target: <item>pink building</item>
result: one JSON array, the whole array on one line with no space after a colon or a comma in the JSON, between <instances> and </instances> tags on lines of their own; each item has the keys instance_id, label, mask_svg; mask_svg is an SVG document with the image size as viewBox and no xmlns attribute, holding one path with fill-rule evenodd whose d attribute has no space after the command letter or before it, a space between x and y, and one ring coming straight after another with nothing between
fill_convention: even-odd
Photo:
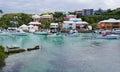
<instances>
[{"instance_id":1,"label":"pink building","mask_svg":"<svg viewBox=\"0 0 120 72\"><path fill-rule=\"evenodd\" d=\"M65 20L68 20L72 18L77 18L77 16L75 15L69 15L65 17L64 16Z\"/></svg>"}]
</instances>

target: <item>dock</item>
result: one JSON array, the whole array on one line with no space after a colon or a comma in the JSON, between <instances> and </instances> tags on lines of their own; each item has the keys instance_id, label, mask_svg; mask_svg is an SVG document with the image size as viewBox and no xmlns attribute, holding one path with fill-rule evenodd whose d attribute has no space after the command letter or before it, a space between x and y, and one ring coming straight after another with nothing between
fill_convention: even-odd
<instances>
[{"instance_id":1,"label":"dock","mask_svg":"<svg viewBox=\"0 0 120 72\"><path fill-rule=\"evenodd\" d=\"M11 48L5 51L6 54L12 54L24 52L29 51L37 50L41 48L38 44L37 46L36 46L32 48Z\"/></svg>"}]
</instances>

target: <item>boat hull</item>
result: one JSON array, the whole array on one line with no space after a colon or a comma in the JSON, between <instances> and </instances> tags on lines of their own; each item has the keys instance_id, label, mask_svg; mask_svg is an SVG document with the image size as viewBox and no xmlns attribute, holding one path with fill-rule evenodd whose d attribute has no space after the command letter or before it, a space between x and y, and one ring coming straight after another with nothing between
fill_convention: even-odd
<instances>
[{"instance_id":1,"label":"boat hull","mask_svg":"<svg viewBox=\"0 0 120 72\"><path fill-rule=\"evenodd\" d=\"M119 39L120 37L119 35L111 34L112 35L103 36L97 37L100 39Z\"/></svg>"}]
</instances>

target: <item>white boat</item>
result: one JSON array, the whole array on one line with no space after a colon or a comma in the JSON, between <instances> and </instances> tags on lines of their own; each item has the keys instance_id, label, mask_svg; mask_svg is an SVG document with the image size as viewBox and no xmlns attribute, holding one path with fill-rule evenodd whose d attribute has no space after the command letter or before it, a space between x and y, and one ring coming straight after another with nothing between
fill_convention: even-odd
<instances>
[{"instance_id":1,"label":"white boat","mask_svg":"<svg viewBox=\"0 0 120 72\"><path fill-rule=\"evenodd\" d=\"M62 37L62 35L60 34L53 33L55 34L48 34L47 37Z\"/></svg>"},{"instance_id":2,"label":"white boat","mask_svg":"<svg viewBox=\"0 0 120 72\"><path fill-rule=\"evenodd\" d=\"M47 35L49 33L47 32L34 32L34 34L41 35Z\"/></svg>"},{"instance_id":3,"label":"white boat","mask_svg":"<svg viewBox=\"0 0 120 72\"><path fill-rule=\"evenodd\" d=\"M15 45L7 45L6 48L9 49L16 49L21 48L19 46Z\"/></svg>"},{"instance_id":4,"label":"white boat","mask_svg":"<svg viewBox=\"0 0 120 72\"><path fill-rule=\"evenodd\" d=\"M112 33L116 34L120 34L120 29L116 28L114 29L113 29Z\"/></svg>"},{"instance_id":5,"label":"white boat","mask_svg":"<svg viewBox=\"0 0 120 72\"><path fill-rule=\"evenodd\" d=\"M72 31L74 30L70 30L70 33L69 31L68 36L73 37L79 36L78 31L76 30Z\"/></svg>"},{"instance_id":6,"label":"white boat","mask_svg":"<svg viewBox=\"0 0 120 72\"><path fill-rule=\"evenodd\" d=\"M17 29L16 31L12 33L12 35L23 36L27 36L27 33L23 32L21 29Z\"/></svg>"},{"instance_id":7,"label":"white boat","mask_svg":"<svg viewBox=\"0 0 120 72\"><path fill-rule=\"evenodd\" d=\"M31 33L35 32L35 29L30 29L29 32Z\"/></svg>"},{"instance_id":8,"label":"white boat","mask_svg":"<svg viewBox=\"0 0 120 72\"><path fill-rule=\"evenodd\" d=\"M7 32L2 32L1 31L0 36L8 36L10 34Z\"/></svg>"},{"instance_id":9,"label":"white boat","mask_svg":"<svg viewBox=\"0 0 120 72\"><path fill-rule=\"evenodd\" d=\"M105 35L105 36L102 35L96 38L100 39L119 39L120 37L119 35L114 34L110 34L109 35Z\"/></svg>"},{"instance_id":10,"label":"white boat","mask_svg":"<svg viewBox=\"0 0 120 72\"><path fill-rule=\"evenodd\" d=\"M68 36L72 37L76 37L80 35L77 33L71 33L73 34L68 34Z\"/></svg>"},{"instance_id":11,"label":"white boat","mask_svg":"<svg viewBox=\"0 0 120 72\"><path fill-rule=\"evenodd\" d=\"M21 36L26 36L28 35L24 32L20 33L12 33L12 35Z\"/></svg>"}]
</instances>

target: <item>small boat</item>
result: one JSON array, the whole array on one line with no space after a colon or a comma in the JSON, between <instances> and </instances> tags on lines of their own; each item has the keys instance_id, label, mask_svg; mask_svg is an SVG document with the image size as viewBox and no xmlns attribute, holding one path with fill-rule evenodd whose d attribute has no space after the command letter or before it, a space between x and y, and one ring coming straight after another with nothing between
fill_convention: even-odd
<instances>
[{"instance_id":1,"label":"small boat","mask_svg":"<svg viewBox=\"0 0 120 72\"><path fill-rule=\"evenodd\" d=\"M47 32L34 32L34 34L41 35L47 35L49 33Z\"/></svg>"},{"instance_id":2,"label":"small boat","mask_svg":"<svg viewBox=\"0 0 120 72\"><path fill-rule=\"evenodd\" d=\"M26 51L25 49L18 47L20 46L14 45L7 45L6 47L6 51L4 51L8 54L11 54L18 53Z\"/></svg>"},{"instance_id":3,"label":"small boat","mask_svg":"<svg viewBox=\"0 0 120 72\"><path fill-rule=\"evenodd\" d=\"M7 32L2 32L1 31L0 36L8 36L10 34Z\"/></svg>"},{"instance_id":4,"label":"small boat","mask_svg":"<svg viewBox=\"0 0 120 72\"><path fill-rule=\"evenodd\" d=\"M120 37L119 35L114 34L111 34L107 35L102 35L96 38L101 39L119 39Z\"/></svg>"},{"instance_id":5,"label":"small boat","mask_svg":"<svg viewBox=\"0 0 120 72\"><path fill-rule=\"evenodd\" d=\"M7 45L6 48L9 49L19 49L20 47L16 45Z\"/></svg>"},{"instance_id":6,"label":"small boat","mask_svg":"<svg viewBox=\"0 0 120 72\"><path fill-rule=\"evenodd\" d=\"M30 29L29 31L30 33L34 33L35 31L35 29Z\"/></svg>"},{"instance_id":7,"label":"small boat","mask_svg":"<svg viewBox=\"0 0 120 72\"><path fill-rule=\"evenodd\" d=\"M53 33L55 34L48 34L47 37L62 37L62 35L60 34Z\"/></svg>"},{"instance_id":8,"label":"small boat","mask_svg":"<svg viewBox=\"0 0 120 72\"><path fill-rule=\"evenodd\" d=\"M113 29L112 33L115 34L120 34L120 29L116 29L118 28L114 29Z\"/></svg>"},{"instance_id":9,"label":"small boat","mask_svg":"<svg viewBox=\"0 0 120 72\"><path fill-rule=\"evenodd\" d=\"M26 36L28 35L24 32L20 33L12 33L12 35L21 36Z\"/></svg>"},{"instance_id":10,"label":"small boat","mask_svg":"<svg viewBox=\"0 0 120 72\"><path fill-rule=\"evenodd\" d=\"M17 32L13 32L12 35L23 36L27 36L27 34L20 29L19 29L17 30L15 31Z\"/></svg>"},{"instance_id":11,"label":"small boat","mask_svg":"<svg viewBox=\"0 0 120 72\"><path fill-rule=\"evenodd\" d=\"M77 30L72 31L74 30L70 30L70 33L69 31L68 36L72 37L76 37L79 36L79 35Z\"/></svg>"}]
</instances>

